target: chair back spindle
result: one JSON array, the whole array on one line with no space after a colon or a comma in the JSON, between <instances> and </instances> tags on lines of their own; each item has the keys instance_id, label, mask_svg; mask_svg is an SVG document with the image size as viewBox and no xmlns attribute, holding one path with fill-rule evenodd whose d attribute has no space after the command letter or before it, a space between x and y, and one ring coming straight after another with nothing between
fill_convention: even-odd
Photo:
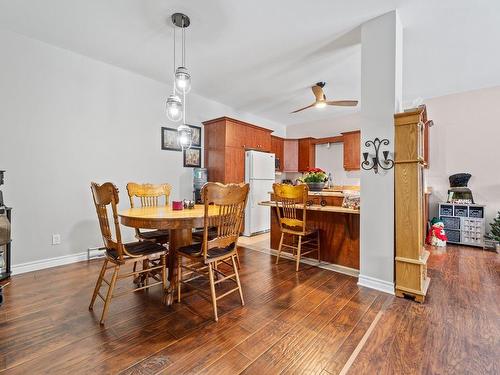
<instances>
[{"instance_id":1,"label":"chair back spindle","mask_svg":"<svg viewBox=\"0 0 500 375\"><path fill-rule=\"evenodd\" d=\"M300 228L301 232L306 232L306 208L309 190L307 185L303 184L295 186L287 184L278 184L273 184L274 199L276 203L276 209L279 223L281 230L286 229L296 229Z\"/></svg>"},{"instance_id":2,"label":"chair back spindle","mask_svg":"<svg viewBox=\"0 0 500 375\"><path fill-rule=\"evenodd\" d=\"M91 188L102 236L104 245L107 250L116 251L117 254L120 260L123 260L124 251L118 217L117 209L117 205L119 202L119 195L117 187L113 184L109 182L100 185L92 181ZM108 206L111 206L115 238L113 238L110 222L108 215Z\"/></svg>"},{"instance_id":3,"label":"chair back spindle","mask_svg":"<svg viewBox=\"0 0 500 375\"><path fill-rule=\"evenodd\" d=\"M206 261L208 250L215 248L227 248L233 245L236 251L236 244L241 231L245 208L247 201L249 189L249 184L230 184L226 185L210 182L205 184L202 190L205 211L204 222L203 253ZM216 206L217 215L209 217L209 210L212 205ZM209 239L209 228L216 228L216 237Z\"/></svg>"},{"instance_id":4,"label":"chair back spindle","mask_svg":"<svg viewBox=\"0 0 500 375\"><path fill-rule=\"evenodd\" d=\"M134 201L136 197L139 201L142 207L156 207L160 205L160 198L164 196L164 204L166 207L169 203L169 199L171 192L171 184L148 184L150 183L140 184L132 182L127 184L127 190L129 197L131 209L136 205Z\"/></svg>"}]
</instances>

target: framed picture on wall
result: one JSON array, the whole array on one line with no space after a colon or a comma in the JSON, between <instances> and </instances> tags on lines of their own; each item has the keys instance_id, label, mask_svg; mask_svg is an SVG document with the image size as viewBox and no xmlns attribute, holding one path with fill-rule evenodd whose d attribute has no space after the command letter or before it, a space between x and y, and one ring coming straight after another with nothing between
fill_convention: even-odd
<instances>
[{"instance_id":1,"label":"framed picture on wall","mask_svg":"<svg viewBox=\"0 0 500 375\"><path fill-rule=\"evenodd\" d=\"M187 125L191 128L192 132L192 146L197 147L201 147L202 137L201 127L196 126L192 125Z\"/></svg>"},{"instance_id":2,"label":"framed picture on wall","mask_svg":"<svg viewBox=\"0 0 500 375\"><path fill-rule=\"evenodd\" d=\"M162 150L182 151L180 150L182 150L178 143L178 136L177 129L173 128L163 127L161 129L162 133L161 140L161 146Z\"/></svg>"},{"instance_id":3,"label":"framed picture on wall","mask_svg":"<svg viewBox=\"0 0 500 375\"><path fill-rule=\"evenodd\" d=\"M191 167L200 168L201 166L201 148L190 148L184 150L183 153L184 167Z\"/></svg>"}]
</instances>

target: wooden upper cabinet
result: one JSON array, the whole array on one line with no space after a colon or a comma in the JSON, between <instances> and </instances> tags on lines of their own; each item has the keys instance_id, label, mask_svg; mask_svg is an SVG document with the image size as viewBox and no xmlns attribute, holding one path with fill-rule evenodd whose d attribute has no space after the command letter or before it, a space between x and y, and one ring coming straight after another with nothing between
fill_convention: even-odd
<instances>
[{"instance_id":1,"label":"wooden upper cabinet","mask_svg":"<svg viewBox=\"0 0 500 375\"><path fill-rule=\"evenodd\" d=\"M276 158L279 159L279 168L276 169L279 171L283 171L284 169L284 139L280 137L275 136L271 136L271 152L274 153Z\"/></svg>"},{"instance_id":2,"label":"wooden upper cabinet","mask_svg":"<svg viewBox=\"0 0 500 375\"><path fill-rule=\"evenodd\" d=\"M315 145L314 138L303 138L298 140L298 172L304 172L311 168L315 168Z\"/></svg>"},{"instance_id":3,"label":"wooden upper cabinet","mask_svg":"<svg viewBox=\"0 0 500 375\"><path fill-rule=\"evenodd\" d=\"M265 151L270 152L271 150L272 142L271 138L270 131L266 130L262 130L253 126L247 126L244 130L244 136L241 138L244 138L244 143L243 147L247 149L254 149L260 151Z\"/></svg>"},{"instance_id":4,"label":"wooden upper cabinet","mask_svg":"<svg viewBox=\"0 0 500 375\"><path fill-rule=\"evenodd\" d=\"M283 172L298 172L298 159L299 143L297 139L284 139L283 144L283 160L281 163L283 168Z\"/></svg>"},{"instance_id":5,"label":"wooden upper cabinet","mask_svg":"<svg viewBox=\"0 0 500 375\"><path fill-rule=\"evenodd\" d=\"M253 149L261 151L271 151L271 136L272 130L267 129L238 120L227 117L223 117L203 122L204 128L205 162L205 166L208 170L208 180L218 182L229 183L233 182L236 183L244 181L245 163L245 149Z\"/></svg>"},{"instance_id":6,"label":"wooden upper cabinet","mask_svg":"<svg viewBox=\"0 0 500 375\"><path fill-rule=\"evenodd\" d=\"M344 169L348 171L356 170L360 170L360 131L359 130L355 131L347 132L342 133L343 139L343 157Z\"/></svg>"}]
</instances>

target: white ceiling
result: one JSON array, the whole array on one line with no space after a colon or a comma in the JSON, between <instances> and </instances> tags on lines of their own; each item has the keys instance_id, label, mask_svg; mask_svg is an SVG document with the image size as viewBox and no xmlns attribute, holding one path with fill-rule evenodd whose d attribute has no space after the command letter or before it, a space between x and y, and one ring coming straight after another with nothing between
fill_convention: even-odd
<instances>
[{"instance_id":1,"label":"white ceiling","mask_svg":"<svg viewBox=\"0 0 500 375\"><path fill-rule=\"evenodd\" d=\"M360 65L359 24L393 9L399 10L404 29L404 101L409 102L419 97L426 98L500 84L500 0L318 0L314 1L292 0L283 1L185 0L168 1L162 0L0 0L0 27L166 82L171 82L172 62L172 28L168 20L170 14L176 11L187 13L193 22L187 33L187 65L193 76L193 91L208 98L286 125L323 119L357 110L331 107L320 110L311 110L292 115L290 111L308 104L314 99L309 87L317 81L327 81L325 92L329 99L360 99Z\"/></svg>"}]
</instances>

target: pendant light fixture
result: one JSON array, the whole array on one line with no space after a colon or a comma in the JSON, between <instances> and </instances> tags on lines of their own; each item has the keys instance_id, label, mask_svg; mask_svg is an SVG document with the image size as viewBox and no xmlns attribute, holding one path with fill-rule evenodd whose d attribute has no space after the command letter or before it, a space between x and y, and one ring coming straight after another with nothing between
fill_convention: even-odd
<instances>
[{"instance_id":1,"label":"pendant light fixture","mask_svg":"<svg viewBox=\"0 0 500 375\"><path fill-rule=\"evenodd\" d=\"M181 28L182 32L182 65L178 67L175 71L175 87L178 93L182 95L188 93L191 88L191 77L186 66L186 54L185 41L186 37L185 32L186 28L190 26L190 21L189 17L183 14L179 13L172 14L172 21L176 27Z\"/></svg>"},{"instance_id":2,"label":"pendant light fixture","mask_svg":"<svg viewBox=\"0 0 500 375\"><path fill-rule=\"evenodd\" d=\"M190 20L187 15L180 13L175 13L170 17L174 26L174 77L173 92L167 101L167 114L170 119L170 116L177 118L173 121L178 121L182 118L182 124L178 126L177 130L178 134L178 140L179 146L183 149L189 149L192 145L192 130L186 123L186 94L191 90L191 77L186 67L185 50L185 30L190 24ZM175 28L181 28L182 32L182 66L176 67L175 50L175 41L176 43L175 32ZM182 95L182 101L176 93L176 92Z\"/></svg>"},{"instance_id":3,"label":"pendant light fixture","mask_svg":"<svg viewBox=\"0 0 500 375\"><path fill-rule=\"evenodd\" d=\"M174 23L173 53L173 62L174 82L172 90L172 94L167 98L166 105L166 110L168 119L172 121L176 122L180 121L183 117L183 107L182 102L180 98L176 93L175 86L176 62L176 37L175 28L176 30L174 19L174 15L172 15L172 20Z\"/></svg>"}]
</instances>

